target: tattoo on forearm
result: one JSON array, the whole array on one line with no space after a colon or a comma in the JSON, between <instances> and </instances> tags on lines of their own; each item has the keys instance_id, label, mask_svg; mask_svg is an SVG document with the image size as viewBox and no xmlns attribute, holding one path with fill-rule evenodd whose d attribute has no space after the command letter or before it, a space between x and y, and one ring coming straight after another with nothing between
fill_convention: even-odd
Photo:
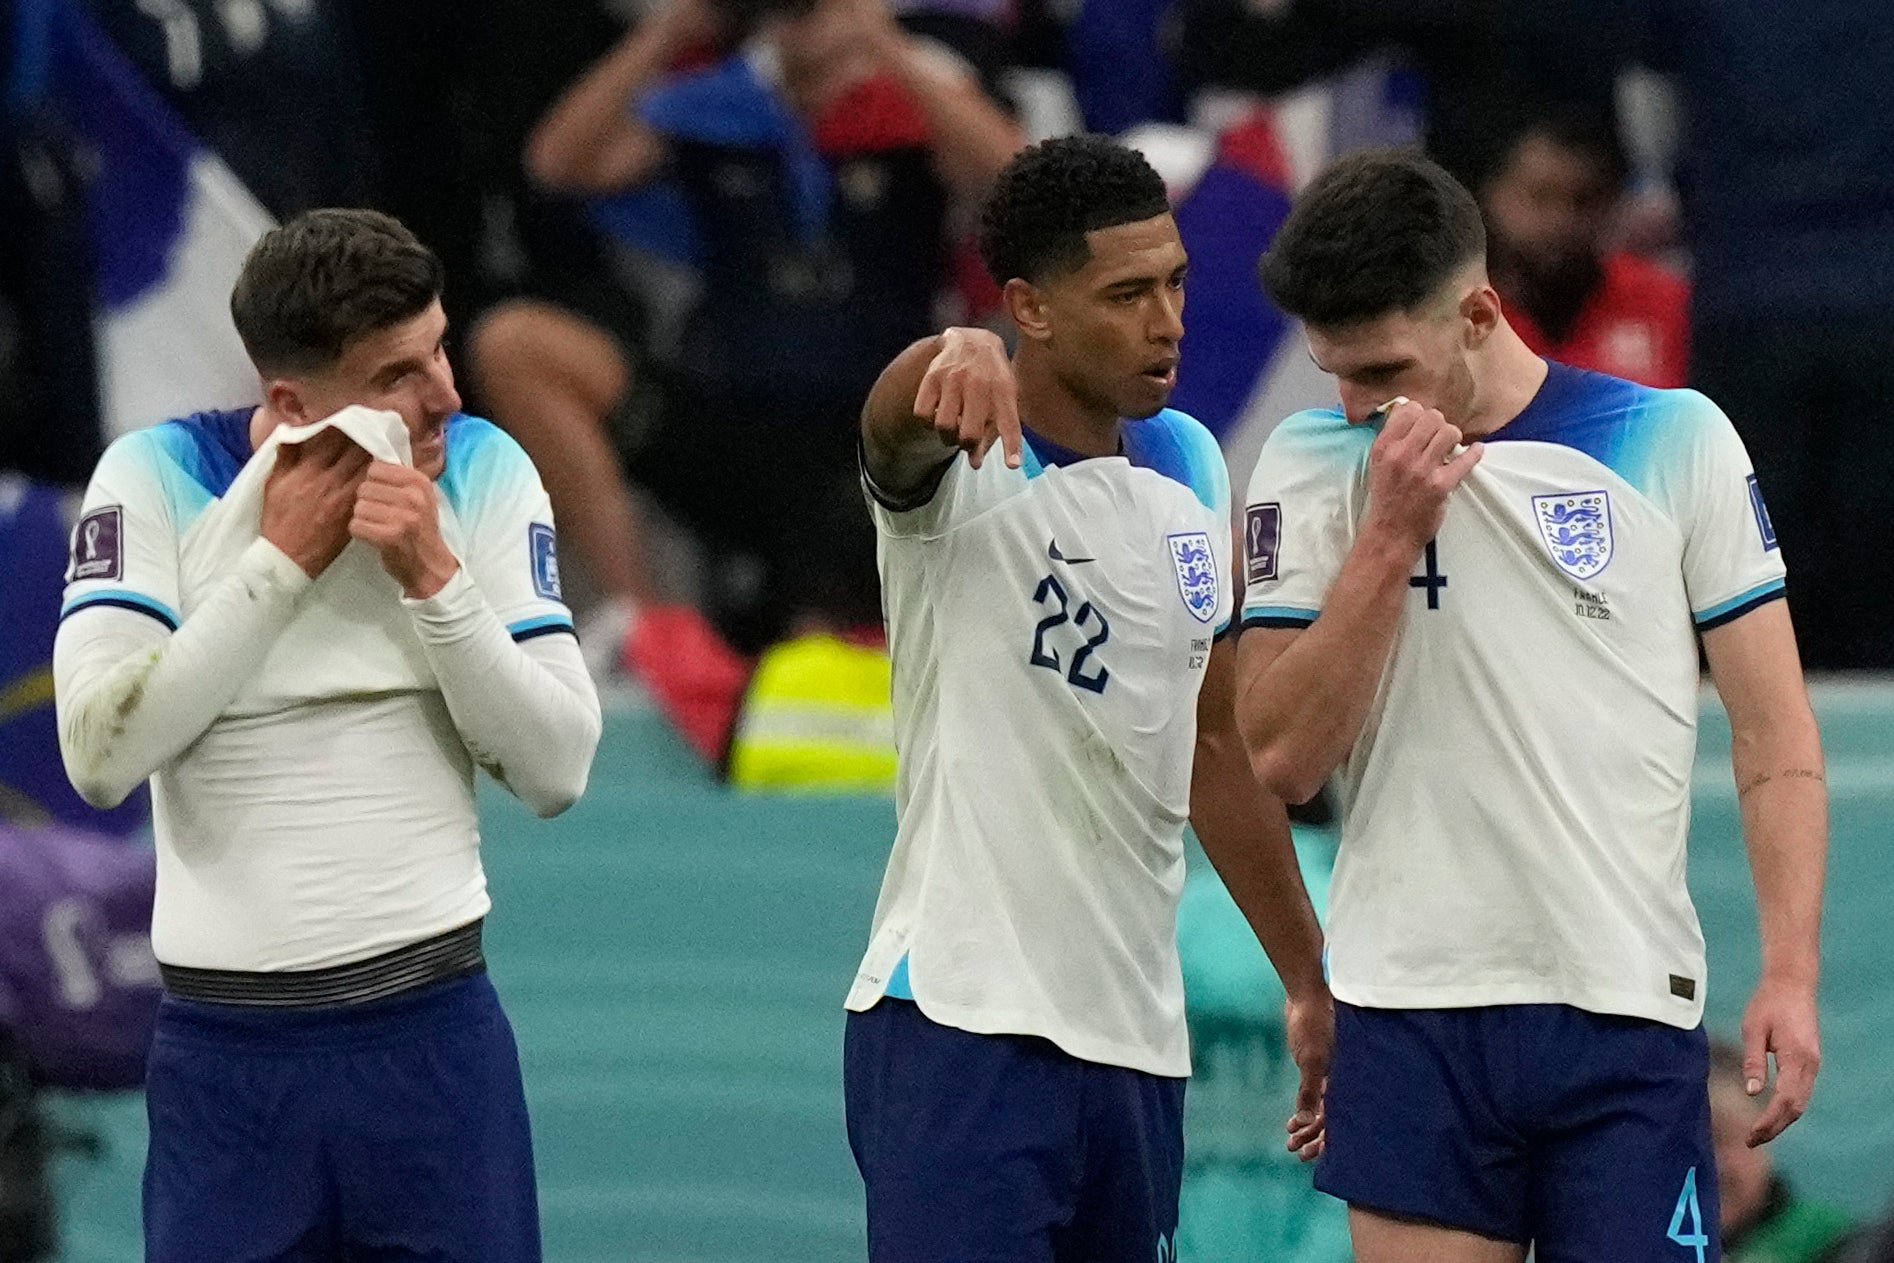
<instances>
[{"instance_id":1,"label":"tattoo on forearm","mask_svg":"<svg viewBox=\"0 0 1894 1263\"><path fill-rule=\"evenodd\" d=\"M1821 770L1806 768L1790 768L1772 772L1758 773L1739 786L1738 793L1740 798L1773 781L1792 781L1796 780L1811 781L1825 784L1825 776Z\"/></svg>"}]
</instances>

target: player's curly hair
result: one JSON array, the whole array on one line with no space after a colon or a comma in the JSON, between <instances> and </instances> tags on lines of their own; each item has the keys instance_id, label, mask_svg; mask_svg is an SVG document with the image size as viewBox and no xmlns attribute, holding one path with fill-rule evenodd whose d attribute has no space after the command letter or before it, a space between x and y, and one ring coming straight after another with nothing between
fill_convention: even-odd
<instances>
[{"instance_id":1,"label":"player's curly hair","mask_svg":"<svg viewBox=\"0 0 1894 1263\"><path fill-rule=\"evenodd\" d=\"M1085 233L1166 214L1171 209L1163 180L1140 153L1104 136L1077 135L1047 140L1017 153L1000 175L984 207L980 236L980 252L991 277L1001 285L1016 277L1035 283L1083 267L1090 255Z\"/></svg>"},{"instance_id":2,"label":"player's curly hair","mask_svg":"<svg viewBox=\"0 0 1894 1263\"><path fill-rule=\"evenodd\" d=\"M264 235L249 253L230 299L234 324L255 367L266 376L317 371L334 364L352 341L421 314L442 294L445 277L441 260L396 219L373 210L319 209L305 212Z\"/></svg>"},{"instance_id":3,"label":"player's curly hair","mask_svg":"<svg viewBox=\"0 0 1894 1263\"><path fill-rule=\"evenodd\" d=\"M1437 293L1462 266L1484 255L1487 240L1480 211L1472 195L1444 169L1415 151L1382 149L1359 152L1333 164L1302 194L1258 266L1263 287L1279 308L1315 326L1343 326L1416 309Z\"/></svg>"}]
</instances>

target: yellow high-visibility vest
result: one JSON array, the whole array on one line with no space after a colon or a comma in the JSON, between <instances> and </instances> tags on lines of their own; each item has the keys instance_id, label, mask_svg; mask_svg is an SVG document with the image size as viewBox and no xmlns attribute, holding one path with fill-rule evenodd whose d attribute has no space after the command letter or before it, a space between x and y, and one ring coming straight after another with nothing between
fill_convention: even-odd
<instances>
[{"instance_id":1,"label":"yellow high-visibility vest","mask_svg":"<svg viewBox=\"0 0 1894 1263\"><path fill-rule=\"evenodd\" d=\"M851 643L827 633L803 636L772 647L763 654L748 688L730 748L729 781L740 789L834 793L892 791L896 766L891 707L891 663L885 650Z\"/></svg>"}]
</instances>

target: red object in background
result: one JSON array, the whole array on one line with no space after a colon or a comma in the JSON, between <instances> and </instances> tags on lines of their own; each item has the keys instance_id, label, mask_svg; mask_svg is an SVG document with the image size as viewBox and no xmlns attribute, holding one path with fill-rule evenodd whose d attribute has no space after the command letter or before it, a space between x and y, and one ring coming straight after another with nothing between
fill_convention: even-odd
<instances>
[{"instance_id":1,"label":"red object in background","mask_svg":"<svg viewBox=\"0 0 1894 1263\"><path fill-rule=\"evenodd\" d=\"M999 315L1003 308L1003 290L991 277L980 254L977 241L970 237L963 237L951 243L950 265L954 290L964 306L960 316L965 323L984 324Z\"/></svg>"},{"instance_id":2,"label":"red object in background","mask_svg":"<svg viewBox=\"0 0 1894 1263\"><path fill-rule=\"evenodd\" d=\"M729 646L697 610L688 606L658 606L640 610L623 648L623 662L634 673L671 724L700 755L713 765L720 764L752 667L751 661Z\"/></svg>"},{"instance_id":3,"label":"red object in background","mask_svg":"<svg viewBox=\"0 0 1894 1263\"><path fill-rule=\"evenodd\" d=\"M1689 285L1681 277L1640 257L1620 252L1604 259L1602 281L1587 299L1567 336L1557 344L1550 341L1529 314L1516 305L1507 309L1508 321L1534 352L1575 367L1604 373L1659 388L1678 388L1687 384L1689 351Z\"/></svg>"},{"instance_id":4,"label":"red object in background","mask_svg":"<svg viewBox=\"0 0 1894 1263\"><path fill-rule=\"evenodd\" d=\"M1293 185L1289 164L1281 145L1272 109L1260 106L1252 110L1218 137L1218 154L1221 161L1249 174L1269 188L1291 189Z\"/></svg>"},{"instance_id":5,"label":"red object in background","mask_svg":"<svg viewBox=\"0 0 1894 1263\"><path fill-rule=\"evenodd\" d=\"M931 129L919 102L888 73L876 73L854 84L822 112L812 128L812 140L819 153L836 158L895 149L928 147L931 142Z\"/></svg>"}]
</instances>

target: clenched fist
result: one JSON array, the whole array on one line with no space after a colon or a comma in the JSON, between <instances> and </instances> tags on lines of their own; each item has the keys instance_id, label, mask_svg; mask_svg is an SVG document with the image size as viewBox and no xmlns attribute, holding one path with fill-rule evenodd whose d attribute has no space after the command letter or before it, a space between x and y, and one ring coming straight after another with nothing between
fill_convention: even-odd
<instances>
[{"instance_id":1,"label":"clenched fist","mask_svg":"<svg viewBox=\"0 0 1894 1263\"><path fill-rule=\"evenodd\" d=\"M280 444L263 490L260 535L275 545L313 579L319 577L349 543L350 519L370 461L369 454L340 430L329 429L301 443Z\"/></svg>"},{"instance_id":2,"label":"clenched fist","mask_svg":"<svg viewBox=\"0 0 1894 1263\"><path fill-rule=\"evenodd\" d=\"M1401 398L1389 409L1385 425L1369 452L1368 505L1362 529L1381 532L1409 546L1416 555L1439 533L1449 497L1483 456L1483 445L1476 443L1461 449L1462 431L1447 422L1441 412Z\"/></svg>"},{"instance_id":3,"label":"clenched fist","mask_svg":"<svg viewBox=\"0 0 1894 1263\"><path fill-rule=\"evenodd\" d=\"M436 485L425 474L402 465L379 461L370 464L358 490L348 530L351 536L378 549L385 567L410 599L424 599L438 593L460 566L440 534Z\"/></svg>"}]
</instances>

